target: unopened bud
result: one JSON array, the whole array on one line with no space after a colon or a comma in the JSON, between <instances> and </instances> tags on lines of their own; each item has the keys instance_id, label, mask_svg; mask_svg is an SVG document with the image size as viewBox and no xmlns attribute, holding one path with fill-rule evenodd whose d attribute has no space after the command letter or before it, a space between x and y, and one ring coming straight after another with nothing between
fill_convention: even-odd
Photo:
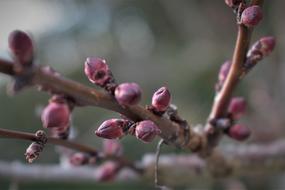
<instances>
[{"instance_id":1,"label":"unopened bud","mask_svg":"<svg viewBox=\"0 0 285 190\"><path fill-rule=\"evenodd\" d=\"M123 83L119 85L118 85L115 90L115 97L119 104L124 105L133 105L137 104L140 100L141 96L141 90L139 86L135 83Z\"/></svg>"},{"instance_id":2,"label":"unopened bud","mask_svg":"<svg viewBox=\"0 0 285 190\"><path fill-rule=\"evenodd\" d=\"M225 3L231 8L235 8L239 6L239 4L243 2L243 0L225 0Z\"/></svg>"},{"instance_id":3,"label":"unopened bud","mask_svg":"<svg viewBox=\"0 0 285 190\"><path fill-rule=\"evenodd\" d=\"M97 175L96 177L98 181L110 181L114 179L118 171L119 167L117 163L111 161L107 161L109 162L106 162L100 166L97 170Z\"/></svg>"},{"instance_id":4,"label":"unopened bud","mask_svg":"<svg viewBox=\"0 0 285 190\"><path fill-rule=\"evenodd\" d=\"M266 56L270 54L274 49L276 42L274 37L270 36L265 36L267 37L263 37L259 40L260 44L260 51L262 52L263 56Z\"/></svg>"},{"instance_id":5,"label":"unopened bud","mask_svg":"<svg viewBox=\"0 0 285 190\"><path fill-rule=\"evenodd\" d=\"M32 63L33 57L33 44L31 38L26 33L22 31L17 30L10 33L9 38L9 47L12 52L15 56L21 65L29 65Z\"/></svg>"},{"instance_id":6,"label":"unopened bud","mask_svg":"<svg viewBox=\"0 0 285 190\"><path fill-rule=\"evenodd\" d=\"M152 142L156 135L158 135L162 132L161 131L157 126L156 124L149 120L145 120L138 123L135 130L135 134L137 138L146 143L148 143Z\"/></svg>"},{"instance_id":7,"label":"unopened bud","mask_svg":"<svg viewBox=\"0 0 285 190\"><path fill-rule=\"evenodd\" d=\"M104 121L95 132L96 135L103 138L110 139L114 139L119 138L123 136L124 136L124 129L129 125L129 121L128 120L120 119L110 119L105 121Z\"/></svg>"},{"instance_id":8,"label":"unopened bud","mask_svg":"<svg viewBox=\"0 0 285 190\"><path fill-rule=\"evenodd\" d=\"M244 98L242 97L236 97L232 98L228 108L228 112L232 114L233 119L238 119L245 113L246 109L246 102Z\"/></svg>"},{"instance_id":9,"label":"unopened bud","mask_svg":"<svg viewBox=\"0 0 285 190\"><path fill-rule=\"evenodd\" d=\"M218 77L218 81L216 85L216 91L220 91L227 77L231 67L232 62L229 60L226 61L222 64L220 68Z\"/></svg>"},{"instance_id":10,"label":"unopened bud","mask_svg":"<svg viewBox=\"0 0 285 190\"><path fill-rule=\"evenodd\" d=\"M236 140L241 141L245 140L250 136L251 132L249 128L245 126L240 124L237 124L233 126L229 129L228 134L230 137Z\"/></svg>"},{"instance_id":11,"label":"unopened bud","mask_svg":"<svg viewBox=\"0 0 285 190\"><path fill-rule=\"evenodd\" d=\"M254 5L247 8L242 12L241 19L241 23L249 27L251 27L255 26L262 20L263 16L261 7L256 5Z\"/></svg>"},{"instance_id":12,"label":"unopened bud","mask_svg":"<svg viewBox=\"0 0 285 190\"><path fill-rule=\"evenodd\" d=\"M58 127L58 128L62 127L69 126L70 118L70 111L68 105L64 103L50 102L45 108L42 113L41 118L43 125L46 128L51 128Z\"/></svg>"},{"instance_id":13,"label":"unopened bud","mask_svg":"<svg viewBox=\"0 0 285 190\"><path fill-rule=\"evenodd\" d=\"M86 59L84 71L86 75L91 82L103 87L109 82L114 79L111 72L107 64L106 65L106 60L99 58L94 58L90 57Z\"/></svg>"},{"instance_id":14,"label":"unopened bud","mask_svg":"<svg viewBox=\"0 0 285 190\"><path fill-rule=\"evenodd\" d=\"M115 140L104 139L103 144L103 151L106 156L120 156L122 154L123 148L119 141Z\"/></svg>"},{"instance_id":15,"label":"unopened bud","mask_svg":"<svg viewBox=\"0 0 285 190\"><path fill-rule=\"evenodd\" d=\"M248 52L247 57L252 60L257 60L257 61L261 60L264 56L268 56L273 50L275 46L276 42L275 43L275 38L271 36L261 37L257 42L254 43Z\"/></svg>"},{"instance_id":16,"label":"unopened bud","mask_svg":"<svg viewBox=\"0 0 285 190\"><path fill-rule=\"evenodd\" d=\"M44 145L40 143L34 142L32 143L31 143L29 147L26 150L26 154L25 152L26 160L29 162L27 163L32 163L33 161L39 157L40 152L42 152L43 148Z\"/></svg>"},{"instance_id":17,"label":"unopened bud","mask_svg":"<svg viewBox=\"0 0 285 190\"><path fill-rule=\"evenodd\" d=\"M166 111L166 110L169 106L171 99L171 95L169 91L166 87L161 87L161 88L157 90L154 94L152 98L152 104L153 108L157 111L163 112Z\"/></svg>"},{"instance_id":18,"label":"unopened bud","mask_svg":"<svg viewBox=\"0 0 285 190\"><path fill-rule=\"evenodd\" d=\"M220 68L218 79L223 83L225 81L228 74L230 70L231 66L231 61L229 60L225 62L224 62Z\"/></svg>"},{"instance_id":19,"label":"unopened bud","mask_svg":"<svg viewBox=\"0 0 285 190\"><path fill-rule=\"evenodd\" d=\"M70 164L72 164L74 166L81 166L87 164L89 160L89 156L86 154L79 152L78 153L74 153L74 154L70 156L69 160Z\"/></svg>"}]
</instances>

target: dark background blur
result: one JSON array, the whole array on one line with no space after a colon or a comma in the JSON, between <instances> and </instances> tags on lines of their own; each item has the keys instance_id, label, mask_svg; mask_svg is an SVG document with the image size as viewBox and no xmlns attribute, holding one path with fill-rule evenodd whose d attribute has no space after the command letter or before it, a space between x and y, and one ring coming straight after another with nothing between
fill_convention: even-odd
<instances>
[{"instance_id":1,"label":"dark background blur","mask_svg":"<svg viewBox=\"0 0 285 190\"><path fill-rule=\"evenodd\" d=\"M52 0L48 1L38 0L1 0L0 5L0 56L10 58L7 48L8 34L15 29L19 29L30 32L34 38L37 49L37 63L51 66L68 77L90 86L83 72L83 65L87 56L98 56L106 59L118 82L134 81L141 85L143 92L143 103L149 104L153 92L162 85L168 86L172 93L173 101L178 107L180 114L194 124L203 123L209 113L214 93L214 87L220 65L226 60L231 58L236 36L235 18L231 10L225 5L223 0L216 1L204 0L94 0ZM258 141L265 143L284 136L284 88L284 59L285 37L284 12L285 2L281 0L265 1L264 8L264 18L261 24L256 29L253 36L254 41L264 35L274 35L277 39L277 47L274 53L263 61L243 81L235 94L245 96L249 104L249 110L243 122L250 126L254 132L249 142ZM9 77L0 74L0 122L2 128L6 128L32 132L42 128L39 116L41 110L47 103L48 95L31 89L24 91L15 97L9 97L6 93L6 84L10 81ZM76 109L73 115L74 128L77 129L77 141L97 147L101 147L101 141L93 135L96 127L105 119L118 115L102 109L90 108ZM34 183L20 184L20 189L62 189L74 187L80 189L108 188L117 189L134 188L149 189L153 186L151 180L147 185L137 184L130 185L126 184L107 185L87 184L80 184L73 186L66 184L38 184ZM25 163L23 153L29 143L15 140L6 140L0 139L0 160L20 161ZM125 155L131 159L140 159L144 152L153 152L155 148L155 143L148 145L143 144L131 137L122 139L125 149ZM284 184L278 180L263 178L258 183L245 179L245 183L252 189L283 188ZM58 155L52 146L47 146L37 163L58 163ZM202 189L221 189L218 181L207 185L203 185ZM0 179L0 190L8 188L10 179ZM165 148L164 152L177 152L172 148ZM235 143L226 137L222 143ZM190 188L191 184L185 185Z\"/></svg>"}]
</instances>

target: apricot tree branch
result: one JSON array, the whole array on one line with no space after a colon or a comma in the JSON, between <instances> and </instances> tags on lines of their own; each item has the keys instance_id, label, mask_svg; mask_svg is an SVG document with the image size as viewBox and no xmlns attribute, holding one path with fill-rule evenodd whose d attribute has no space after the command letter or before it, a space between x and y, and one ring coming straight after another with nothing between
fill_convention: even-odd
<instances>
[{"instance_id":1,"label":"apricot tree branch","mask_svg":"<svg viewBox=\"0 0 285 190\"><path fill-rule=\"evenodd\" d=\"M133 121L150 120L157 124L162 132L161 137L167 142L176 146L184 146L184 148L188 148L194 151L198 151L201 143L201 137L198 133L197 135L190 127L189 132L189 142L185 144L185 137L184 130L181 126L174 122L164 117L160 117L154 114L150 111L139 105L131 106L122 106L118 104L114 97L108 94L86 86L74 81L67 79L63 77L46 67L43 67L34 65L30 68L29 75L29 79L28 83L38 87L42 90L52 93L59 94L63 94L73 99L76 105L81 106L86 106L88 105L100 107L120 113L133 120ZM16 77L21 76L25 74L17 71L14 63L1 59L0 60L0 72Z\"/></svg>"},{"instance_id":2,"label":"apricot tree branch","mask_svg":"<svg viewBox=\"0 0 285 190\"><path fill-rule=\"evenodd\" d=\"M242 68L244 63L246 59L246 55L251 38L252 28L246 26L242 24L238 24L238 33L234 51L232 59L232 64L228 75L219 93L215 97L211 111L209 116L209 120L221 118L225 116L228 106L229 102L236 87L239 82L240 77L243 71ZM209 147L214 147L217 145L218 141L221 136L221 130L218 129L214 129L212 125L209 122L206 126L207 135L208 143ZM253 0L251 5L257 5L261 6L264 0Z\"/></svg>"}]
</instances>

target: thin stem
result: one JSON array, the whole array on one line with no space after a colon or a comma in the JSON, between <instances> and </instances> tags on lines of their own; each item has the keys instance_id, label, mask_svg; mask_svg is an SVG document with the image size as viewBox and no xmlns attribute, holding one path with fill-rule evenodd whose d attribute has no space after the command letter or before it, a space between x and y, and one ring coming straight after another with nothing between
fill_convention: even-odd
<instances>
[{"instance_id":1,"label":"thin stem","mask_svg":"<svg viewBox=\"0 0 285 190\"><path fill-rule=\"evenodd\" d=\"M158 180L158 170L159 158L162 144L164 143L164 140L162 139L158 142L157 147L155 160L154 173L155 187L160 188L161 188L161 185L159 185Z\"/></svg>"},{"instance_id":2,"label":"thin stem","mask_svg":"<svg viewBox=\"0 0 285 190\"><path fill-rule=\"evenodd\" d=\"M232 65L230 69L229 73L223 86L220 92L216 95L209 117L209 121L212 119L216 119L225 116L229 102L236 87L239 82L240 77L242 73L242 67L246 59L246 55L250 41L251 37L252 29L245 26L239 23L238 28L238 33L235 47L232 59ZM206 127L208 142L212 147L216 146L221 135L221 130L214 130L212 126L208 123ZM263 0L253 0L252 3L254 5L262 5Z\"/></svg>"},{"instance_id":3,"label":"thin stem","mask_svg":"<svg viewBox=\"0 0 285 190\"><path fill-rule=\"evenodd\" d=\"M91 147L84 145L68 140L64 140L56 138L50 137L48 137L48 139L47 143L50 143L56 145L63 146L67 148L73 149L78 151L87 153L91 154L96 155L98 154L97 150ZM25 140L32 141L36 141L38 140L36 136L32 133L21 132L12 130L4 129L0 128L0 137L4 138L8 138Z\"/></svg>"}]
</instances>

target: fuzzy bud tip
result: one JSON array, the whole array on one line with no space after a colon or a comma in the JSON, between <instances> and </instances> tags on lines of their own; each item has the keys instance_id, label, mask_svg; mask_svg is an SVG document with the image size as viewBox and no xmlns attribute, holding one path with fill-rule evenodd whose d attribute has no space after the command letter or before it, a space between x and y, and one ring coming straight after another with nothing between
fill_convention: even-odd
<instances>
[{"instance_id":1,"label":"fuzzy bud tip","mask_svg":"<svg viewBox=\"0 0 285 190\"><path fill-rule=\"evenodd\" d=\"M123 135L124 137L124 128L128 125L128 121L123 119L110 119L105 121L104 121L95 132L95 134L99 137L105 138L108 139L112 139L121 138Z\"/></svg>"},{"instance_id":2,"label":"fuzzy bud tip","mask_svg":"<svg viewBox=\"0 0 285 190\"><path fill-rule=\"evenodd\" d=\"M107 83L111 81L113 77L112 76L111 72L106 62L106 60L100 58L90 57L86 59L84 71L86 75L91 82L96 84L102 87L104 87Z\"/></svg>"},{"instance_id":3,"label":"fuzzy bud tip","mask_svg":"<svg viewBox=\"0 0 285 190\"><path fill-rule=\"evenodd\" d=\"M58 128L65 127L69 126L70 118L70 111L68 105L64 103L52 102L50 102L45 108L42 113L41 118L43 125L46 128Z\"/></svg>"},{"instance_id":4,"label":"fuzzy bud tip","mask_svg":"<svg viewBox=\"0 0 285 190\"><path fill-rule=\"evenodd\" d=\"M138 123L135 130L135 134L137 138L146 143L149 143L153 141L156 135L158 135L162 132L161 131L153 122L149 120L145 120Z\"/></svg>"},{"instance_id":5,"label":"fuzzy bud tip","mask_svg":"<svg viewBox=\"0 0 285 190\"><path fill-rule=\"evenodd\" d=\"M115 97L119 104L124 105L134 105L138 103L140 101L141 97L141 90L138 84L134 83L123 83L119 85L118 85L115 90Z\"/></svg>"},{"instance_id":6,"label":"fuzzy bud tip","mask_svg":"<svg viewBox=\"0 0 285 190\"><path fill-rule=\"evenodd\" d=\"M242 12L241 19L241 23L249 27L251 27L255 26L262 20L263 16L261 7L256 5L254 5L247 8Z\"/></svg>"},{"instance_id":7,"label":"fuzzy bud tip","mask_svg":"<svg viewBox=\"0 0 285 190\"><path fill-rule=\"evenodd\" d=\"M25 65L29 65L32 63L33 55L33 44L32 40L27 33L24 32L19 30L14 30L16 31L11 32L9 36L8 43L9 41L9 47L12 52L18 60L20 64Z\"/></svg>"},{"instance_id":8,"label":"fuzzy bud tip","mask_svg":"<svg viewBox=\"0 0 285 190\"><path fill-rule=\"evenodd\" d=\"M158 111L162 111L160 112L166 111L166 110L169 106L171 99L171 95L169 91L166 87L161 87L161 88L157 90L154 94L152 98L152 104L153 108L154 108Z\"/></svg>"}]
</instances>

